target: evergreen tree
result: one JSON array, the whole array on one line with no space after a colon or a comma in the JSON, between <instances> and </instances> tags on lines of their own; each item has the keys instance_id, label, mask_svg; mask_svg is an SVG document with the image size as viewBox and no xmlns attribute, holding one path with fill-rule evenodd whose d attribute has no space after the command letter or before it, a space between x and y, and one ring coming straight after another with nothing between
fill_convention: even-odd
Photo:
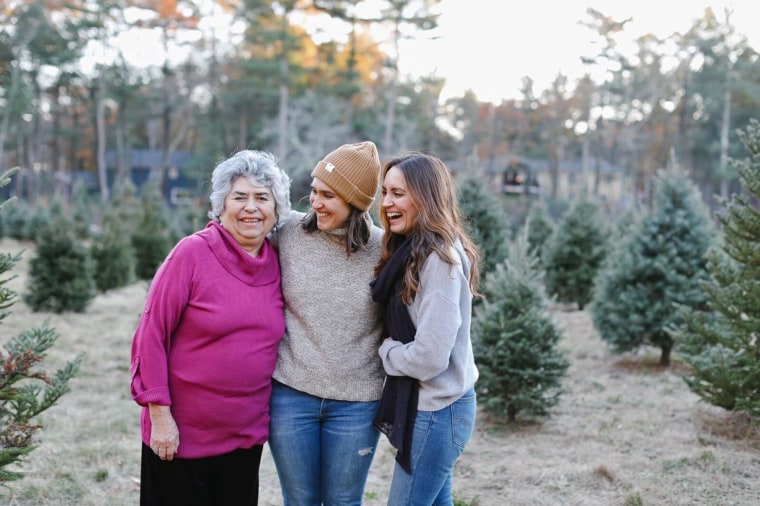
<instances>
[{"instance_id":1,"label":"evergreen tree","mask_svg":"<svg viewBox=\"0 0 760 506\"><path fill-rule=\"evenodd\" d=\"M109 213L123 230L125 235L130 238L133 237L138 230L142 212L140 199L138 197L136 187L128 177L115 182L113 191L111 196Z\"/></svg>"},{"instance_id":2,"label":"evergreen tree","mask_svg":"<svg viewBox=\"0 0 760 506\"><path fill-rule=\"evenodd\" d=\"M520 237L510 248L508 258L496 267L484 283L485 300L477 309L473 324L473 345L480 376L476 386L484 411L513 422L519 413L545 415L550 407L558 402L561 391L561 383L569 363L556 346L561 335L545 312L546 300L543 283L543 272L537 268L538 257L529 251L526 238Z\"/></svg>"},{"instance_id":3,"label":"evergreen tree","mask_svg":"<svg viewBox=\"0 0 760 506\"><path fill-rule=\"evenodd\" d=\"M101 234L94 240L90 250L90 254L95 263L94 279L97 289L102 292L128 285L135 278L135 257L130 238L125 232L125 228L117 213L112 208L105 215Z\"/></svg>"},{"instance_id":4,"label":"evergreen tree","mask_svg":"<svg viewBox=\"0 0 760 506\"><path fill-rule=\"evenodd\" d=\"M483 261L481 268L483 274L487 274L493 270L496 265L503 261L507 253L507 245L509 238L509 229L507 221L498 198L494 196L482 181L471 175L463 180L459 188L459 194L458 198L464 219L468 226L473 240L481 250Z\"/></svg>"},{"instance_id":5,"label":"evergreen tree","mask_svg":"<svg viewBox=\"0 0 760 506\"><path fill-rule=\"evenodd\" d=\"M698 283L707 276L705 255L713 239L713 230L708 211L697 188L685 173L675 168L658 172L655 182L654 212L642 216L625 226L628 232L613 249L598 276L591 308L593 321L602 339L612 346L617 353L634 350L645 344L661 348L660 365L668 365L674 342L670 327L679 323L680 318L675 310L675 304L683 304L690 307L704 307L706 298Z\"/></svg>"},{"instance_id":6,"label":"evergreen tree","mask_svg":"<svg viewBox=\"0 0 760 506\"><path fill-rule=\"evenodd\" d=\"M184 237L204 228L207 224L209 220L208 215L209 207L200 205L196 202L182 202L173 209L169 226L169 233L172 243L175 243Z\"/></svg>"},{"instance_id":7,"label":"evergreen tree","mask_svg":"<svg viewBox=\"0 0 760 506\"><path fill-rule=\"evenodd\" d=\"M72 225L64 215L58 215L55 220L42 227L37 237L37 247L35 255L29 262L28 292L24 296L25 302L35 311L48 311L58 313L68 311L83 312L95 295L93 263L86 248L74 239Z\"/></svg>"},{"instance_id":8,"label":"evergreen tree","mask_svg":"<svg viewBox=\"0 0 760 506\"><path fill-rule=\"evenodd\" d=\"M701 284L710 302L706 311L686 307L682 309L686 321L675 332L679 348L691 368L684 378L690 389L707 402L725 409L744 412L754 417L760 417L760 307L760 212L756 204L760 198L760 122L752 120L745 131L740 133L740 138L750 154L750 158L732 164L739 175L741 183L748 195L738 194L723 202L725 212L717 216L722 226L722 243L710 251L708 266L711 278Z\"/></svg>"},{"instance_id":9,"label":"evergreen tree","mask_svg":"<svg viewBox=\"0 0 760 506\"><path fill-rule=\"evenodd\" d=\"M112 264L105 268L110 272L96 275L96 284L100 290L112 289L130 282L137 277L137 259L133 237L138 233L142 217L142 205L135 184L127 177L115 180L108 207L104 212L101 234L92 246L114 251L121 243L126 243L125 250L118 253L119 258L112 262L103 257L108 254L104 251L92 252L98 270L108 262Z\"/></svg>"},{"instance_id":10,"label":"evergreen tree","mask_svg":"<svg viewBox=\"0 0 760 506\"><path fill-rule=\"evenodd\" d=\"M4 343L5 352L0 351L0 442L0 482L15 480L23 476L21 472L9 470L8 466L18 463L35 448L34 435L43 427L32 419L50 407L69 390L68 382L78 372L82 356L66 363L50 377L41 367L46 351L59 339L55 329L47 327L26 330ZM11 313L10 309L17 300L17 294L5 286L11 278L0 278L0 323ZM11 271L20 258L20 254L0 253L0 277ZM10 176L8 172L0 176L0 186L7 184ZM0 211L6 209L7 201L0 205Z\"/></svg>"},{"instance_id":11,"label":"evergreen tree","mask_svg":"<svg viewBox=\"0 0 760 506\"><path fill-rule=\"evenodd\" d=\"M136 273L138 278L148 280L152 278L170 250L173 244L170 234L167 206L160 190L159 181L152 179L142 188L141 201L142 213L139 220L139 226L131 238L136 257Z\"/></svg>"},{"instance_id":12,"label":"evergreen tree","mask_svg":"<svg viewBox=\"0 0 760 506\"><path fill-rule=\"evenodd\" d=\"M46 227L48 227L53 217L60 219L65 219L65 214L60 200L54 198L47 206L35 206L30 214L26 227L26 239L37 242L40 235Z\"/></svg>"},{"instance_id":13,"label":"evergreen tree","mask_svg":"<svg viewBox=\"0 0 760 506\"><path fill-rule=\"evenodd\" d=\"M4 214L4 218L7 230L7 236L20 241L26 240L30 237L28 231L30 218L33 212L32 208L26 201L20 200L16 200L13 205L8 207Z\"/></svg>"},{"instance_id":14,"label":"evergreen tree","mask_svg":"<svg viewBox=\"0 0 760 506\"><path fill-rule=\"evenodd\" d=\"M538 202L533 204L529 211L524 227L526 231L529 250L537 255L538 266L542 267L540 255L544 246L554 231L554 223L549 214L547 207L542 202Z\"/></svg>"},{"instance_id":15,"label":"evergreen tree","mask_svg":"<svg viewBox=\"0 0 760 506\"><path fill-rule=\"evenodd\" d=\"M575 302L582 310L592 298L594 279L606 253L606 228L600 218L598 204L583 194L564 215L547 241L542 252L542 262L546 272L545 282L549 296L555 296L558 301L569 303Z\"/></svg>"},{"instance_id":16,"label":"evergreen tree","mask_svg":"<svg viewBox=\"0 0 760 506\"><path fill-rule=\"evenodd\" d=\"M608 246L613 247L626 239L630 235L633 233L643 215L641 210L637 206L621 214L612 225L609 235Z\"/></svg>"},{"instance_id":17,"label":"evergreen tree","mask_svg":"<svg viewBox=\"0 0 760 506\"><path fill-rule=\"evenodd\" d=\"M90 228L92 220L92 210L85 183L81 180L77 180L73 187L70 201L72 205L72 220L75 237L79 239L88 239L90 236Z\"/></svg>"}]
</instances>

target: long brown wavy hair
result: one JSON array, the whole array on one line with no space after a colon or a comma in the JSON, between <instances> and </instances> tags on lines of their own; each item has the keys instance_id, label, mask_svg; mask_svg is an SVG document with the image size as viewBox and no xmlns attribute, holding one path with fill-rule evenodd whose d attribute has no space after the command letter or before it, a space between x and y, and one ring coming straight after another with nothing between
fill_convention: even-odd
<instances>
[{"instance_id":1,"label":"long brown wavy hair","mask_svg":"<svg viewBox=\"0 0 760 506\"><path fill-rule=\"evenodd\" d=\"M412 250L404 280L402 299L404 303L409 304L419 289L420 273L425 259L435 251L444 262L450 265L458 263L459 259L452 254L452 248L458 239L462 243L465 252L470 261L469 276L469 286L472 294L478 296L480 253L478 249L462 226L462 219L451 174L448 168L439 158L421 153L414 152L388 160L384 163L382 173L383 180L389 170L394 167L398 168L404 176L410 197L418 212L418 217L412 235ZM375 268L376 277L388 262L393 253L407 236L391 233L386 215L381 209L380 222L385 230L381 258Z\"/></svg>"}]
</instances>

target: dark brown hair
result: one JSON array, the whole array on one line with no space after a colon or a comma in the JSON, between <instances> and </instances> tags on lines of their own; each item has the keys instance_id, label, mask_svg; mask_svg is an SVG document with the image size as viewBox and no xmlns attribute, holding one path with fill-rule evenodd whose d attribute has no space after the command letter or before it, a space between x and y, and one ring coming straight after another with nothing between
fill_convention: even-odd
<instances>
[{"instance_id":1,"label":"dark brown hair","mask_svg":"<svg viewBox=\"0 0 760 506\"><path fill-rule=\"evenodd\" d=\"M410 303L419 289L419 276L424 261L433 252L437 253L442 260L450 265L458 264L458 258L452 255L451 249L459 239L470 262L469 275L469 286L473 295L478 295L480 252L462 226L461 215L451 174L445 164L437 157L420 153L411 153L406 155L388 160L384 164L382 174L383 180L389 170L394 167L398 168L404 176L410 197L418 212L418 216L414 231L411 233L413 244L407 271L405 275L402 299L406 304ZM375 269L376 277L388 262L393 253L406 237L390 231L388 219L384 212L380 212L380 222L385 230L381 258Z\"/></svg>"},{"instance_id":2,"label":"dark brown hair","mask_svg":"<svg viewBox=\"0 0 760 506\"><path fill-rule=\"evenodd\" d=\"M371 228L372 224L367 212L362 211L348 203L350 210L346 226L345 243L345 249L347 257L353 253L365 247L369 241L371 233ZM304 230L310 233L318 230L317 219L315 211L311 208L302 219L301 223Z\"/></svg>"}]
</instances>

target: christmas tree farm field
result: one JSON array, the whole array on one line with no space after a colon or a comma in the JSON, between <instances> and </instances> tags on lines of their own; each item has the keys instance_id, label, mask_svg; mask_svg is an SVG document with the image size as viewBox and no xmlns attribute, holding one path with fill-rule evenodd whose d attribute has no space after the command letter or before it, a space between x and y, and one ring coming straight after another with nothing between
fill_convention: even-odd
<instances>
[{"instance_id":1,"label":"christmas tree farm field","mask_svg":"<svg viewBox=\"0 0 760 506\"><path fill-rule=\"evenodd\" d=\"M658 367L659 350L644 349L637 354L612 355L595 332L588 312L555 310L550 315L562 333L560 345L570 362L561 400L546 419L531 422L524 419L509 427L480 416L474 434L455 470L454 493L458 506L547 505L724 505L753 506L760 503L760 431L742 417L702 403L678 375L684 366L675 349L669 369ZM114 506L138 504L140 465L139 409L129 396L129 361L131 338L147 292L147 283L141 282L97 296L83 313L34 313L20 301L1 325L3 343L22 329L49 324L61 335L44 360L49 371L84 352L80 373L70 383L71 391L36 419L43 427L37 434L38 447L17 467L26 477L0 486L0 505L69 505ZM390 447L382 438L366 486L365 505L385 505L394 462ZM278 481L270 456L265 449L261 472L261 505L280 505ZM25 288L25 273L34 245L1 239L0 251L13 253L26 249L9 286L22 294Z\"/></svg>"}]
</instances>

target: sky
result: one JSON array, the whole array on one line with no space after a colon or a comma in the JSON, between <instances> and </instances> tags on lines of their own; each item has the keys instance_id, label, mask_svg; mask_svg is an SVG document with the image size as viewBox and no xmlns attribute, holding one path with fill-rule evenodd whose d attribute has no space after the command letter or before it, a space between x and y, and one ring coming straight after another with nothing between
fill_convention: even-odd
<instances>
[{"instance_id":1,"label":"sky","mask_svg":"<svg viewBox=\"0 0 760 506\"><path fill-rule=\"evenodd\" d=\"M621 36L621 42L632 41L647 32L664 38L674 33L687 31L709 5L720 21L725 19L724 10L728 7L732 9L731 20L738 32L746 35L754 48L760 52L760 0L530 0L519 2L504 0L441 0L436 9L439 13L438 28L423 38L402 41L399 58L399 66L402 74L416 78L423 76L435 75L446 79L441 99L461 96L468 90L474 91L479 100L498 103L502 100L519 97L523 77L530 76L534 82L534 92L540 95L560 73L570 77L570 86L587 71L579 57L598 54L599 48L592 43L599 40L593 30L580 24L581 20L589 20L586 9L591 7L616 20L632 19ZM160 65L163 59L158 31L148 32L124 34L120 45L129 60L137 64ZM237 30L224 19L214 21L214 1L210 1L202 23L209 29L214 24L216 34L233 33ZM314 29L326 31L332 36L336 30L322 19ZM101 58L112 58L104 53Z\"/></svg>"},{"instance_id":2,"label":"sky","mask_svg":"<svg viewBox=\"0 0 760 506\"><path fill-rule=\"evenodd\" d=\"M560 71L574 81L585 72L579 56L598 54L598 47L592 44L596 37L593 30L581 25L578 21L590 19L585 10L591 7L617 20L632 18L622 35L630 41L648 32L661 37L688 30L709 5L719 19L724 20L724 8L733 8L731 19L737 31L748 36L751 45L760 52L760 0L703 1L699 0L530 0L519 2L500 0L442 0L439 5L440 17L435 39L404 41L400 51L399 64L402 73L413 76L434 75L447 79L442 98L461 96L470 88L480 100L498 103L503 99L518 98L523 76L529 76L535 81L534 90L537 94L547 88Z\"/></svg>"}]
</instances>

